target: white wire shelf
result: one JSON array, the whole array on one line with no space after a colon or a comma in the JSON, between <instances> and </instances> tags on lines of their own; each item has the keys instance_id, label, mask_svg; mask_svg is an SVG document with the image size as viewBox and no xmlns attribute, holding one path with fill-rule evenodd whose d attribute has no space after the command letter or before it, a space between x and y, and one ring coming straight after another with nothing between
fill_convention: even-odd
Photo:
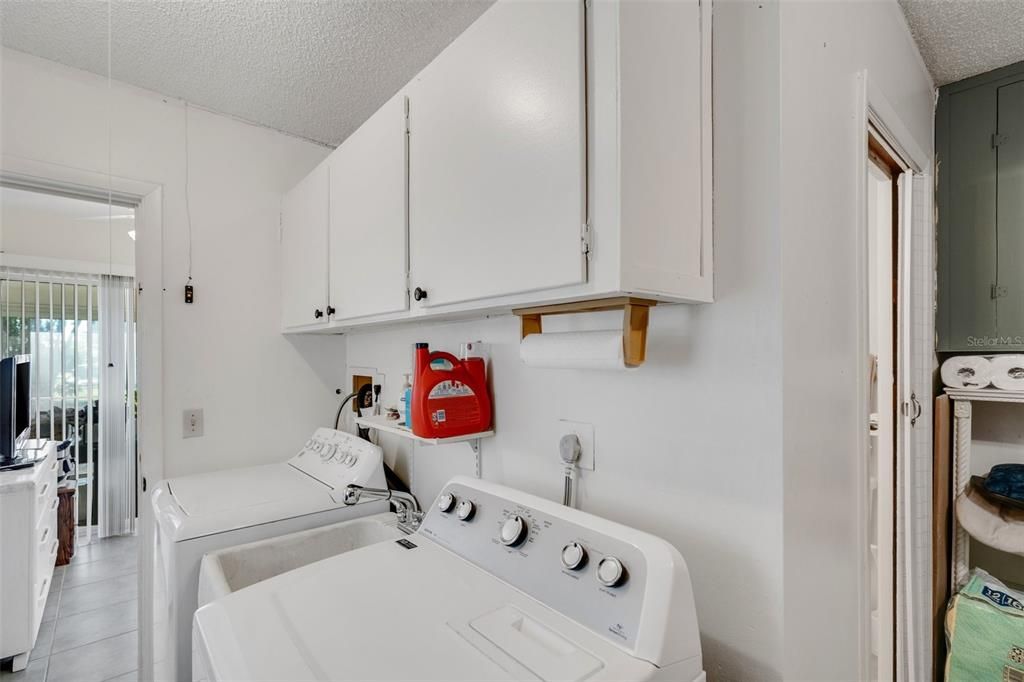
<instances>
[{"instance_id":1,"label":"white wire shelf","mask_svg":"<svg viewBox=\"0 0 1024 682\"><path fill-rule=\"evenodd\" d=\"M355 417L355 423L364 428L369 428L403 437L425 445L439 445L463 442L468 442L476 449L480 440L494 436L495 432L491 430L451 437L435 438L423 437L416 435L407 427L398 420L390 419L383 415L368 417ZM476 440L476 445L472 444Z\"/></svg>"}]
</instances>

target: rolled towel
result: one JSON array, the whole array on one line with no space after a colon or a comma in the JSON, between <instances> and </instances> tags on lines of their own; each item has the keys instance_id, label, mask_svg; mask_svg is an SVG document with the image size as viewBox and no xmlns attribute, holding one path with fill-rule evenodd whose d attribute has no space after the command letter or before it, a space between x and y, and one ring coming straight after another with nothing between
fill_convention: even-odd
<instances>
[{"instance_id":1,"label":"rolled towel","mask_svg":"<svg viewBox=\"0 0 1024 682\"><path fill-rule=\"evenodd\" d=\"M997 355L990 360L991 374L991 383L1000 389L1015 391L1024 391L1024 355L1016 354Z\"/></svg>"},{"instance_id":2,"label":"rolled towel","mask_svg":"<svg viewBox=\"0 0 1024 682\"><path fill-rule=\"evenodd\" d=\"M984 356L955 356L948 359L942 364L940 372L943 383L950 388L978 389L988 386L992 380L992 365Z\"/></svg>"}]
</instances>

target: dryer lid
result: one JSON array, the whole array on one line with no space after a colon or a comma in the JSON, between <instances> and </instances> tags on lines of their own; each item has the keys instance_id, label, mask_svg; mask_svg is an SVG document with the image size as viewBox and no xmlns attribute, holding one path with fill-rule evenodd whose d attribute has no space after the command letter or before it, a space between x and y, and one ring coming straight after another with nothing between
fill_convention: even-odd
<instances>
[{"instance_id":1,"label":"dryer lid","mask_svg":"<svg viewBox=\"0 0 1024 682\"><path fill-rule=\"evenodd\" d=\"M168 481L167 486L179 507L189 517L209 516L232 510L238 510L291 500L307 507L312 506L317 507L332 506L327 486L286 464L278 463L268 465L221 471L183 477Z\"/></svg>"}]
</instances>

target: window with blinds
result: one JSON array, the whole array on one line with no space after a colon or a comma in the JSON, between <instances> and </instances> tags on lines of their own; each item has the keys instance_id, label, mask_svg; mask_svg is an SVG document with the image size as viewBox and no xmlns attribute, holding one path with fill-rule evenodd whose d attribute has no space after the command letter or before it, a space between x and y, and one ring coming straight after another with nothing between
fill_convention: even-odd
<instances>
[{"instance_id":1,"label":"window with blinds","mask_svg":"<svg viewBox=\"0 0 1024 682\"><path fill-rule=\"evenodd\" d=\"M31 355L33 436L58 441L70 440L69 454L76 467L72 474L79 490L75 496L78 522L89 536L97 520L97 470L99 444L98 429L100 389L100 367L99 276L36 272L4 271L0 273L0 348L5 356L27 354Z\"/></svg>"}]
</instances>

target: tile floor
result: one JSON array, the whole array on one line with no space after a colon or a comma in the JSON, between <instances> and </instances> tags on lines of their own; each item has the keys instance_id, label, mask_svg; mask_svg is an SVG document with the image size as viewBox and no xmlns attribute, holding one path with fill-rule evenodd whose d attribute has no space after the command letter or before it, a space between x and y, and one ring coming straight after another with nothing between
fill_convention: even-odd
<instances>
[{"instance_id":1,"label":"tile floor","mask_svg":"<svg viewBox=\"0 0 1024 682\"><path fill-rule=\"evenodd\" d=\"M23 672L11 673L9 661L0 666L0 682L125 682L137 679L137 540L134 535L93 541L91 545L80 545L70 564L56 569L35 648L31 652L29 665Z\"/></svg>"}]
</instances>

